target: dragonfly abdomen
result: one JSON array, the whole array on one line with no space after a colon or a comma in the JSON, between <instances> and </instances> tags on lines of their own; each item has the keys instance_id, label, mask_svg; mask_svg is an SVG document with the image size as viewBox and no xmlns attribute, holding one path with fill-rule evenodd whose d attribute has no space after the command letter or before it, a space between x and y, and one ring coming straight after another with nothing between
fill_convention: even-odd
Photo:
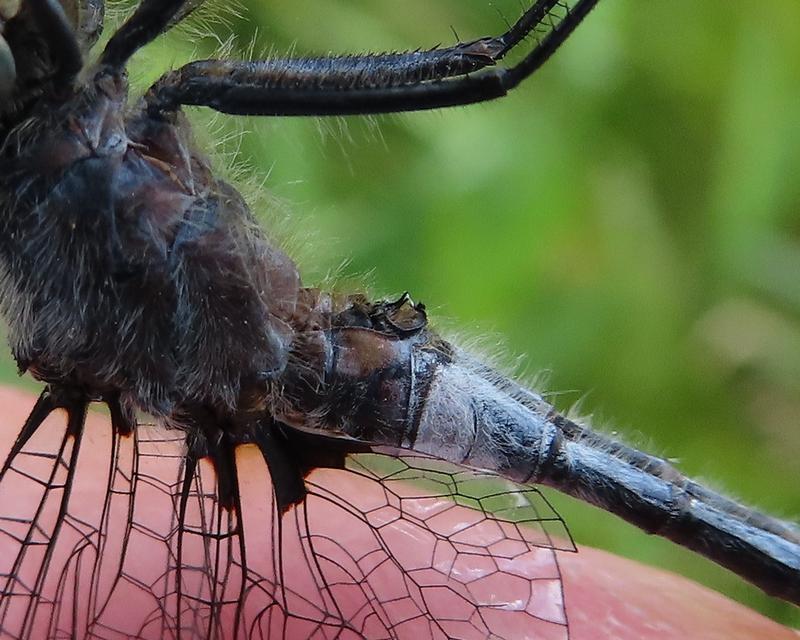
<instances>
[{"instance_id":1,"label":"dragonfly abdomen","mask_svg":"<svg viewBox=\"0 0 800 640\"><path fill-rule=\"evenodd\" d=\"M424 312L404 298L397 303L353 304L352 298L319 334L326 347L327 360L306 361L302 370L318 372L298 395L301 385L289 386L287 397L302 398L301 407L277 416L291 425L369 444L409 449L472 468L489 471L517 483L541 483L611 512L650 533L660 535L690 548L746 577L771 594L800 604L800 534L794 527L748 508L692 482L664 460L642 453L566 419L538 395L520 392L518 386L440 338L425 325Z\"/></svg>"}]
</instances>

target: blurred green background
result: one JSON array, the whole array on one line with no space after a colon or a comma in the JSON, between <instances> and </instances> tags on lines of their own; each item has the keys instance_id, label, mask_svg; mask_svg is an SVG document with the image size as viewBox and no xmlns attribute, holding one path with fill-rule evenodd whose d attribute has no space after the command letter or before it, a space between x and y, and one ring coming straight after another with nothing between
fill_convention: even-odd
<instances>
[{"instance_id":1,"label":"blurred green background","mask_svg":"<svg viewBox=\"0 0 800 640\"><path fill-rule=\"evenodd\" d=\"M789 1L604 0L546 67L506 99L491 104L431 113L364 119L233 119L196 114L205 138L222 139L220 165L237 158L233 173L251 174L262 187L258 207L299 259L306 281L314 284L331 272L382 297L407 291L426 303L439 327L496 354L510 368L524 353L523 373L548 372L553 401L564 410L575 404L598 425L638 447L676 460L683 471L779 516L800 519L800 71L800 3ZM319 53L413 48L452 43L454 29L463 40L498 32L521 11L517 0L299 0L277 3L251 0L243 18L214 26L218 34L237 33L232 55L245 56L254 38L256 51ZM800 611L768 597L711 563L560 495L553 498L578 541L682 573L786 623L800 626ZM133 77L140 86L193 55L211 55L216 42L184 31L166 38L138 58Z\"/></svg>"}]
</instances>

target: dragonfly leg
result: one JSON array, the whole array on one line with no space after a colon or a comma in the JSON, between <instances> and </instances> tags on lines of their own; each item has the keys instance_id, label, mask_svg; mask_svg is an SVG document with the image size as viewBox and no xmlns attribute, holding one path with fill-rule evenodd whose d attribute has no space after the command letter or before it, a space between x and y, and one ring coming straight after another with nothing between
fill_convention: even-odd
<instances>
[{"instance_id":1,"label":"dragonfly leg","mask_svg":"<svg viewBox=\"0 0 800 640\"><path fill-rule=\"evenodd\" d=\"M537 0L514 25L499 37L487 37L446 48L385 54L243 61L208 60L191 63L162 77L147 93L148 110L153 116L176 110L182 105L207 106L225 113L252 115L337 115L383 113L429 109L486 101L503 96L542 65L567 38L599 0L576 0L570 4L561 0ZM522 61L508 69L490 69L532 33L537 41Z\"/></svg>"},{"instance_id":2,"label":"dragonfly leg","mask_svg":"<svg viewBox=\"0 0 800 640\"><path fill-rule=\"evenodd\" d=\"M142 0L134 13L114 34L109 41L100 59L101 65L121 71L127 62L134 53L179 21L201 3L196 0Z\"/></svg>"}]
</instances>

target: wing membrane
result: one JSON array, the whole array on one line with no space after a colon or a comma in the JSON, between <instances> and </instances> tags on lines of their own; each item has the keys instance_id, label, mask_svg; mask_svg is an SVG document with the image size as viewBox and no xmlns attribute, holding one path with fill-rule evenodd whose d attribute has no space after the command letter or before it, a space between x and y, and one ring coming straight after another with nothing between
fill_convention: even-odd
<instances>
[{"instance_id":1,"label":"wing membrane","mask_svg":"<svg viewBox=\"0 0 800 640\"><path fill-rule=\"evenodd\" d=\"M129 437L116 434L105 417L91 414L84 429L70 431L62 414L54 412L10 458L0 486L0 621L3 637L174 638L524 638L567 638L567 628L555 548L574 548L561 521L540 493L427 457L390 450L348 456L345 469L317 469L308 474L306 500L280 513L263 455L253 444L235 450L234 504L229 509L220 502L217 470L208 459L190 460L182 432L141 425Z\"/></svg>"},{"instance_id":2,"label":"wing membrane","mask_svg":"<svg viewBox=\"0 0 800 640\"><path fill-rule=\"evenodd\" d=\"M363 587L363 596L372 595L371 607L379 620L400 637L518 637L521 618L534 637L564 637L566 623L560 577L554 548L575 549L563 523L537 489L522 489L489 474L479 474L430 457L387 450L379 453L353 455L348 459L347 476L337 470L316 470L307 480L311 493L304 508L315 517L308 526L315 551L337 570L347 569ZM339 532L334 519L324 515L327 508L349 513L352 523L346 535ZM516 633L505 633L509 617ZM506 519L490 511L500 506Z\"/></svg>"}]
</instances>

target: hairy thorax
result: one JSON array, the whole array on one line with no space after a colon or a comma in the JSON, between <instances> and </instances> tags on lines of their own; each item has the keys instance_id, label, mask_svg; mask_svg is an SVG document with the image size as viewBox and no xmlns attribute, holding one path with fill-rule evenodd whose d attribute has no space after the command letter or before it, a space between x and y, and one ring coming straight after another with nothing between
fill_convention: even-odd
<instances>
[{"instance_id":1,"label":"hairy thorax","mask_svg":"<svg viewBox=\"0 0 800 640\"><path fill-rule=\"evenodd\" d=\"M127 86L123 76L102 72L57 106L43 103L7 136L2 147L0 181L0 295L10 330L11 347L20 366L41 379L97 390L115 390L136 407L158 414L170 413L179 405L205 404L234 407L245 387L272 379L285 368L293 331L290 325L300 284L293 262L263 236L241 196L229 185L213 177L206 159L193 148L188 125L180 114L155 120L138 109L133 116L126 115Z\"/></svg>"}]
</instances>

